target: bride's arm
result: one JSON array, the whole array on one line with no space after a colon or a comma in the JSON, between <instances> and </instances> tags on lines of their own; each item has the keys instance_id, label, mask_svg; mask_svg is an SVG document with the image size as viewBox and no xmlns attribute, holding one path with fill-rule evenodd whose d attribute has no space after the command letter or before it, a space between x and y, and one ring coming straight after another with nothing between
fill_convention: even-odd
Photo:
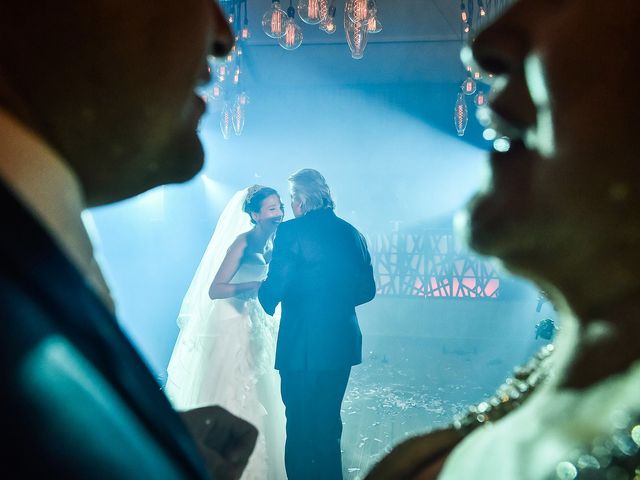
<instances>
[{"instance_id":1,"label":"bride's arm","mask_svg":"<svg viewBox=\"0 0 640 480\"><path fill-rule=\"evenodd\" d=\"M261 282L229 283L233 278L239 267L247 245L247 240L245 235L241 235L236 239L227 252L225 257L209 289L209 295L211 299L220 299L233 297L245 293L256 292L260 286Z\"/></svg>"}]
</instances>

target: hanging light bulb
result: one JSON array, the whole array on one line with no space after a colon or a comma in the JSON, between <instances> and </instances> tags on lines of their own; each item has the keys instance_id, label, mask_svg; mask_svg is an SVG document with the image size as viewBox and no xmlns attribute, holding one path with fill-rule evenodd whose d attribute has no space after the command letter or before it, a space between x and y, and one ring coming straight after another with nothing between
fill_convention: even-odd
<instances>
[{"instance_id":1,"label":"hanging light bulb","mask_svg":"<svg viewBox=\"0 0 640 480\"><path fill-rule=\"evenodd\" d=\"M212 76L217 81L220 74L220 70L223 65L226 65L226 59L221 59L212 55L207 55L207 70L210 76ZM225 75L224 68L222 74Z\"/></svg>"},{"instance_id":2,"label":"hanging light bulb","mask_svg":"<svg viewBox=\"0 0 640 480\"><path fill-rule=\"evenodd\" d=\"M483 0L478 0L479 14L482 17L486 16L487 12L485 7L484 4Z\"/></svg>"},{"instance_id":3,"label":"hanging light bulb","mask_svg":"<svg viewBox=\"0 0 640 480\"><path fill-rule=\"evenodd\" d=\"M245 24L242 29L240 33L240 38L243 40L247 40L251 38L251 33L249 29L248 25Z\"/></svg>"},{"instance_id":4,"label":"hanging light bulb","mask_svg":"<svg viewBox=\"0 0 640 480\"><path fill-rule=\"evenodd\" d=\"M222 63L217 66L216 71L216 75L219 82L223 83L226 79L229 74L229 65L226 63Z\"/></svg>"},{"instance_id":5,"label":"hanging light bulb","mask_svg":"<svg viewBox=\"0 0 640 480\"><path fill-rule=\"evenodd\" d=\"M337 27L334 21L333 20L329 22L327 22L327 23L324 30L327 34L332 34L336 32L337 31Z\"/></svg>"},{"instance_id":6,"label":"hanging light bulb","mask_svg":"<svg viewBox=\"0 0 640 480\"><path fill-rule=\"evenodd\" d=\"M328 0L297 0L297 11L300 18L305 23L313 25L321 22L327 13L327 7L326 7ZM324 16L322 15L324 10Z\"/></svg>"},{"instance_id":7,"label":"hanging light bulb","mask_svg":"<svg viewBox=\"0 0 640 480\"><path fill-rule=\"evenodd\" d=\"M249 97L245 91L242 91L237 97L237 101L243 106L245 106L249 104Z\"/></svg>"},{"instance_id":8,"label":"hanging light bulb","mask_svg":"<svg viewBox=\"0 0 640 480\"><path fill-rule=\"evenodd\" d=\"M241 135L245 122L245 106L240 100L240 96L239 94L234 103L231 117L233 129L237 136Z\"/></svg>"},{"instance_id":9,"label":"hanging light bulb","mask_svg":"<svg viewBox=\"0 0 640 480\"><path fill-rule=\"evenodd\" d=\"M480 71L477 71L473 72L473 79L476 80L480 80L482 79L482 75Z\"/></svg>"},{"instance_id":10,"label":"hanging light bulb","mask_svg":"<svg viewBox=\"0 0 640 480\"><path fill-rule=\"evenodd\" d=\"M461 85L461 89L464 94L467 95L473 95L476 91L477 85L476 87L476 82L471 77L467 77L463 82Z\"/></svg>"},{"instance_id":11,"label":"hanging light bulb","mask_svg":"<svg viewBox=\"0 0 640 480\"><path fill-rule=\"evenodd\" d=\"M330 5L329 4L329 0L320 0L319 3L319 12L321 20L321 22L325 20L327 18Z\"/></svg>"},{"instance_id":12,"label":"hanging light bulb","mask_svg":"<svg viewBox=\"0 0 640 480\"><path fill-rule=\"evenodd\" d=\"M468 21L468 15L464 1L462 1L460 5L460 11L461 19L462 23L466 25Z\"/></svg>"},{"instance_id":13,"label":"hanging light bulb","mask_svg":"<svg viewBox=\"0 0 640 480\"><path fill-rule=\"evenodd\" d=\"M483 91L479 90L476 94L474 98L474 104L479 107L484 107L487 103L487 97L485 93Z\"/></svg>"},{"instance_id":14,"label":"hanging light bulb","mask_svg":"<svg viewBox=\"0 0 640 480\"><path fill-rule=\"evenodd\" d=\"M359 59L363 58L368 39L367 24L366 22L359 22L355 23L350 21L347 16L345 19L345 33L350 50L354 59Z\"/></svg>"},{"instance_id":15,"label":"hanging light bulb","mask_svg":"<svg viewBox=\"0 0 640 480\"><path fill-rule=\"evenodd\" d=\"M234 52L236 47L234 46L229 52L225 58L224 62L227 63L232 63L234 59ZM236 43L238 40L238 38L236 38Z\"/></svg>"},{"instance_id":16,"label":"hanging light bulb","mask_svg":"<svg viewBox=\"0 0 640 480\"><path fill-rule=\"evenodd\" d=\"M223 87L219 84L215 83L211 89L207 92L206 96L206 100L208 108L216 110L220 109L222 101L224 97L224 91Z\"/></svg>"},{"instance_id":17,"label":"hanging light bulb","mask_svg":"<svg viewBox=\"0 0 640 480\"><path fill-rule=\"evenodd\" d=\"M330 0L321 0L319 4L320 10L320 14L321 20L320 25L320 29L323 29L322 25L326 22L329 15L330 4Z\"/></svg>"},{"instance_id":18,"label":"hanging light bulb","mask_svg":"<svg viewBox=\"0 0 640 480\"><path fill-rule=\"evenodd\" d=\"M272 0L271 8L263 15L262 22L262 27L265 34L272 38L281 38L285 33L285 23L288 16L280 6L280 2L277 0Z\"/></svg>"},{"instance_id":19,"label":"hanging light bulb","mask_svg":"<svg viewBox=\"0 0 640 480\"><path fill-rule=\"evenodd\" d=\"M228 103L225 102L221 112L220 121L220 126L222 134L225 140L229 140L232 126L232 110Z\"/></svg>"},{"instance_id":20,"label":"hanging light bulb","mask_svg":"<svg viewBox=\"0 0 640 480\"><path fill-rule=\"evenodd\" d=\"M377 16L373 16L375 17L370 18L367 23L367 32L373 34L378 33L382 31L382 23L378 20Z\"/></svg>"},{"instance_id":21,"label":"hanging light bulb","mask_svg":"<svg viewBox=\"0 0 640 480\"><path fill-rule=\"evenodd\" d=\"M246 1L244 4L244 10L243 25L239 35L241 39L245 41L251 38L251 33L248 25L247 6ZM239 12L241 12L243 3L240 4ZM239 13L238 18L240 18L240 14ZM236 42L237 46L238 42Z\"/></svg>"},{"instance_id":22,"label":"hanging light bulb","mask_svg":"<svg viewBox=\"0 0 640 480\"><path fill-rule=\"evenodd\" d=\"M367 21L352 22L348 14L348 11L350 2L359 1L357 0L348 0L345 5L344 28L347 41L352 54L352 58L357 59L363 58L365 48L366 48L368 38L367 25Z\"/></svg>"},{"instance_id":23,"label":"hanging light bulb","mask_svg":"<svg viewBox=\"0 0 640 480\"><path fill-rule=\"evenodd\" d=\"M303 38L302 30L295 22L295 10L293 7L289 7L287 11L287 19L285 25L285 34L281 37L278 40L281 47L287 50L292 50L296 49L301 45Z\"/></svg>"},{"instance_id":24,"label":"hanging light bulb","mask_svg":"<svg viewBox=\"0 0 640 480\"><path fill-rule=\"evenodd\" d=\"M458 136L463 136L468 122L468 111L466 103L465 96L463 93L458 93L454 113L454 120L456 129Z\"/></svg>"},{"instance_id":25,"label":"hanging light bulb","mask_svg":"<svg viewBox=\"0 0 640 480\"><path fill-rule=\"evenodd\" d=\"M241 73L242 71L240 65L236 65L235 69L234 70L232 80L234 85L238 85L240 80Z\"/></svg>"},{"instance_id":26,"label":"hanging light bulb","mask_svg":"<svg viewBox=\"0 0 640 480\"><path fill-rule=\"evenodd\" d=\"M336 9L335 5L331 5L328 9L327 15L324 19L320 24L320 29L324 31L325 33L329 34L333 34L337 29L335 22Z\"/></svg>"},{"instance_id":27,"label":"hanging light bulb","mask_svg":"<svg viewBox=\"0 0 640 480\"><path fill-rule=\"evenodd\" d=\"M347 0L345 4L345 14L353 23L361 22L365 22L376 15L377 11L377 6L375 0Z\"/></svg>"},{"instance_id":28,"label":"hanging light bulb","mask_svg":"<svg viewBox=\"0 0 640 480\"><path fill-rule=\"evenodd\" d=\"M213 100L219 100L223 98L224 92L222 85L217 82L216 82L210 90L207 96L210 101Z\"/></svg>"}]
</instances>

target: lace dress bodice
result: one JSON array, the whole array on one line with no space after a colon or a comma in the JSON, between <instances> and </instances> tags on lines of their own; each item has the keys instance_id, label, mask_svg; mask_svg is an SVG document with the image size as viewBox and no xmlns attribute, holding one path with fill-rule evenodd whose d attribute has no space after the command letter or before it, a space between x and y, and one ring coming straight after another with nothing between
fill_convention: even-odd
<instances>
[{"instance_id":1,"label":"lace dress bodice","mask_svg":"<svg viewBox=\"0 0 640 480\"><path fill-rule=\"evenodd\" d=\"M246 332L250 347L249 354L249 359L255 374L261 374L274 369L275 355L275 348L277 332L277 321L265 313L254 292L250 294L243 294L219 301L221 304L225 304L232 308L242 315L247 330ZM236 273L230 283L240 283L262 281L266 278L268 267L262 254L256 253L245 256ZM222 316L228 318L233 316L232 311ZM225 307L220 305L221 309Z\"/></svg>"}]
</instances>

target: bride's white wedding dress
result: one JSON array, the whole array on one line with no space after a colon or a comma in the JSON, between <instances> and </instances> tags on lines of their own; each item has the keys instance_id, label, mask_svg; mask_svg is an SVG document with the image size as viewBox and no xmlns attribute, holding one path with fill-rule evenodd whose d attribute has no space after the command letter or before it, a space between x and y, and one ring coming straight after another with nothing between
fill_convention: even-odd
<instances>
[{"instance_id":1,"label":"bride's white wedding dress","mask_svg":"<svg viewBox=\"0 0 640 480\"><path fill-rule=\"evenodd\" d=\"M243 475L242 480L286 480L284 465L285 415L280 395L279 377L274 367L277 320L265 313L255 296L238 296L224 299L210 300L203 286L210 283L216 272L205 275L206 279L198 278L204 263L212 260L206 253L183 304L179 321L181 329L168 366L165 392L175 409L182 410L213 404L219 405L256 426L259 431L258 441ZM231 283L240 283L265 280L268 267L262 254L254 253L244 257ZM197 290L196 301L191 296Z\"/></svg>"}]
</instances>

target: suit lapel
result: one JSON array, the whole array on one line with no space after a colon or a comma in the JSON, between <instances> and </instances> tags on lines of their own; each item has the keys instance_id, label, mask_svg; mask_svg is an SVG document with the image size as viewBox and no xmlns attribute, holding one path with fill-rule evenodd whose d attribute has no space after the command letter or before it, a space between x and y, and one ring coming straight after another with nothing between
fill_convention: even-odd
<instances>
[{"instance_id":1,"label":"suit lapel","mask_svg":"<svg viewBox=\"0 0 640 480\"><path fill-rule=\"evenodd\" d=\"M5 234L0 235L0 253L5 268L49 313L55 328L63 333L94 365L114 387L155 437L195 475L203 478L207 476L194 444L184 426L164 396L146 365L119 327L116 320L86 281L65 256L37 221L0 182L0 202L7 213Z\"/></svg>"}]
</instances>

